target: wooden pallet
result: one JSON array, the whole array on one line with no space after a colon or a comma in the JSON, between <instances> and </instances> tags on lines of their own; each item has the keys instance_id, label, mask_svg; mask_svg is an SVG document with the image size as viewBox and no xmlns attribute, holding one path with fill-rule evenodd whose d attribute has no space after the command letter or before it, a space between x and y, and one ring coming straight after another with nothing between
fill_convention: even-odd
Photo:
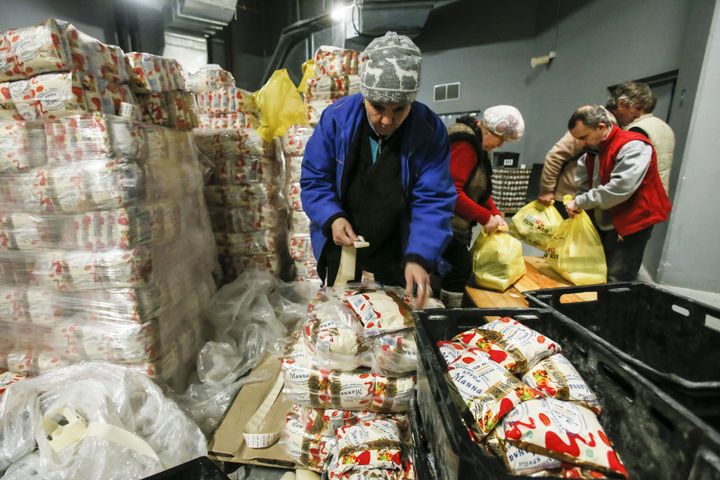
<instances>
[{"instance_id":1,"label":"wooden pallet","mask_svg":"<svg viewBox=\"0 0 720 480\"><path fill-rule=\"evenodd\" d=\"M573 285L564 279L548 265L543 257L525 257L527 273L511 287L503 293L479 288L466 287L466 293L476 307L483 308L490 308L527 307L528 303L522 292L533 290L569 286ZM596 293L592 292L577 294L569 294L562 297L562 302L569 302L592 301L597 299Z\"/></svg>"}]
</instances>

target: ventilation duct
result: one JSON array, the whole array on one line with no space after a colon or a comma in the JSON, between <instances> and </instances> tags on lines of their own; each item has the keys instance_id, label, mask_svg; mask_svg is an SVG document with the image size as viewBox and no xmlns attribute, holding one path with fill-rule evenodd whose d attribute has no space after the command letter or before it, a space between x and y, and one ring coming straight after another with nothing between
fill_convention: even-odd
<instances>
[{"instance_id":1,"label":"ventilation duct","mask_svg":"<svg viewBox=\"0 0 720 480\"><path fill-rule=\"evenodd\" d=\"M433 1L370 0L357 0L351 9L352 14L347 16L346 23L346 39L351 40L361 36L374 37L382 35L389 30L410 36L418 35L424 26L431 11L439 2Z\"/></svg>"},{"instance_id":2,"label":"ventilation duct","mask_svg":"<svg viewBox=\"0 0 720 480\"><path fill-rule=\"evenodd\" d=\"M366 44L371 38L379 36L390 30L410 36L415 36L422 30L432 9L452 3L458 0L426 1L380 0L355 0L349 10L353 13L347 16L345 21L346 41L362 36L359 42ZM299 21L283 29L274 52L267 66L263 79L264 84L276 69L281 68L291 48L314 33L333 25L334 22L329 12L316 17Z\"/></svg>"},{"instance_id":3,"label":"ventilation duct","mask_svg":"<svg viewBox=\"0 0 720 480\"><path fill-rule=\"evenodd\" d=\"M167 26L174 29L212 34L222 29L234 18L236 10L237 0L170 0L168 12L168 19Z\"/></svg>"}]
</instances>

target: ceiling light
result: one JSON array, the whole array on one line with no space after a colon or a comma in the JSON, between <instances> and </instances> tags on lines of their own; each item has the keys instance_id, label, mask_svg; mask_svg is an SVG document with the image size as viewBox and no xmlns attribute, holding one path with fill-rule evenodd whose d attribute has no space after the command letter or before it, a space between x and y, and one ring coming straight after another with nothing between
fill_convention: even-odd
<instances>
[{"instance_id":1,"label":"ceiling light","mask_svg":"<svg viewBox=\"0 0 720 480\"><path fill-rule=\"evenodd\" d=\"M345 19L346 6L342 5L338 5L332 10L331 15L331 19L336 22L339 22Z\"/></svg>"}]
</instances>

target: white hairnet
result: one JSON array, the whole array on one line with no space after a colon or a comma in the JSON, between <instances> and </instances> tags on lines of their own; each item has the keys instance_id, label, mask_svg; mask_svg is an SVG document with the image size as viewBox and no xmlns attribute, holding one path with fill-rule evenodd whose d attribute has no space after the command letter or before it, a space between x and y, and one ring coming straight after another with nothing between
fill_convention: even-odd
<instances>
[{"instance_id":1,"label":"white hairnet","mask_svg":"<svg viewBox=\"0 0 720 480\"><path fill-rule=\"evenodd\" d=\"M486 109L483 113L482 121L486 128L506 141L512 141L520 139L524 133L524 120L519 110L513 106L505 105L498 105Z\"/></svg>"}]
</instances>

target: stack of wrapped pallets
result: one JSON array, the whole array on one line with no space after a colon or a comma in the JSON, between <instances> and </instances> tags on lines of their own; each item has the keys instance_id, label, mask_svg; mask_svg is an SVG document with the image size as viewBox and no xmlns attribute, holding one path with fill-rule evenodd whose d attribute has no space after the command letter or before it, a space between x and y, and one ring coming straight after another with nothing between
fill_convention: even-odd
<instances>
[{"instance_id":1,"label":"stack of wrapped pallets","mask_svg":"<svg viewBox=\"0 0 720 480\"><path fill-rule=\"evenodd\" d=\"M289 276L290 264L287 249L287 208L281 198L281 190L284 183L282 163L276 159L274 145L263 140L253 126L257 126L257 113L252 94L235 87L231 73L209 65L191 77L201 114L201 127L193 131L198 147L212 165L212 172L205 192L217 244L220 262L227 282L231 281L247 269L268 270L284 279Z\"/></svg>"},{"instance_id":2,"label":"stack of wrapped pallets","mask_svg":"<svg viewBox=\"0 0 720 480\"><path fill-rule=\"evenodd\" d=\"M9 82L3 92L0 151L0 367L21 374L34 374L83 360L102 360L125 364L175 386L182 386L205 335L201 313L216 289L212 276L215 250L202 191L202 175L191 134L114 115L121 110L132 118L135 95L124 81L131 78L121 49L95 41L64 22L50 20L36 27L0 32L0 78Z\"/></svg>"}]
</instances>

